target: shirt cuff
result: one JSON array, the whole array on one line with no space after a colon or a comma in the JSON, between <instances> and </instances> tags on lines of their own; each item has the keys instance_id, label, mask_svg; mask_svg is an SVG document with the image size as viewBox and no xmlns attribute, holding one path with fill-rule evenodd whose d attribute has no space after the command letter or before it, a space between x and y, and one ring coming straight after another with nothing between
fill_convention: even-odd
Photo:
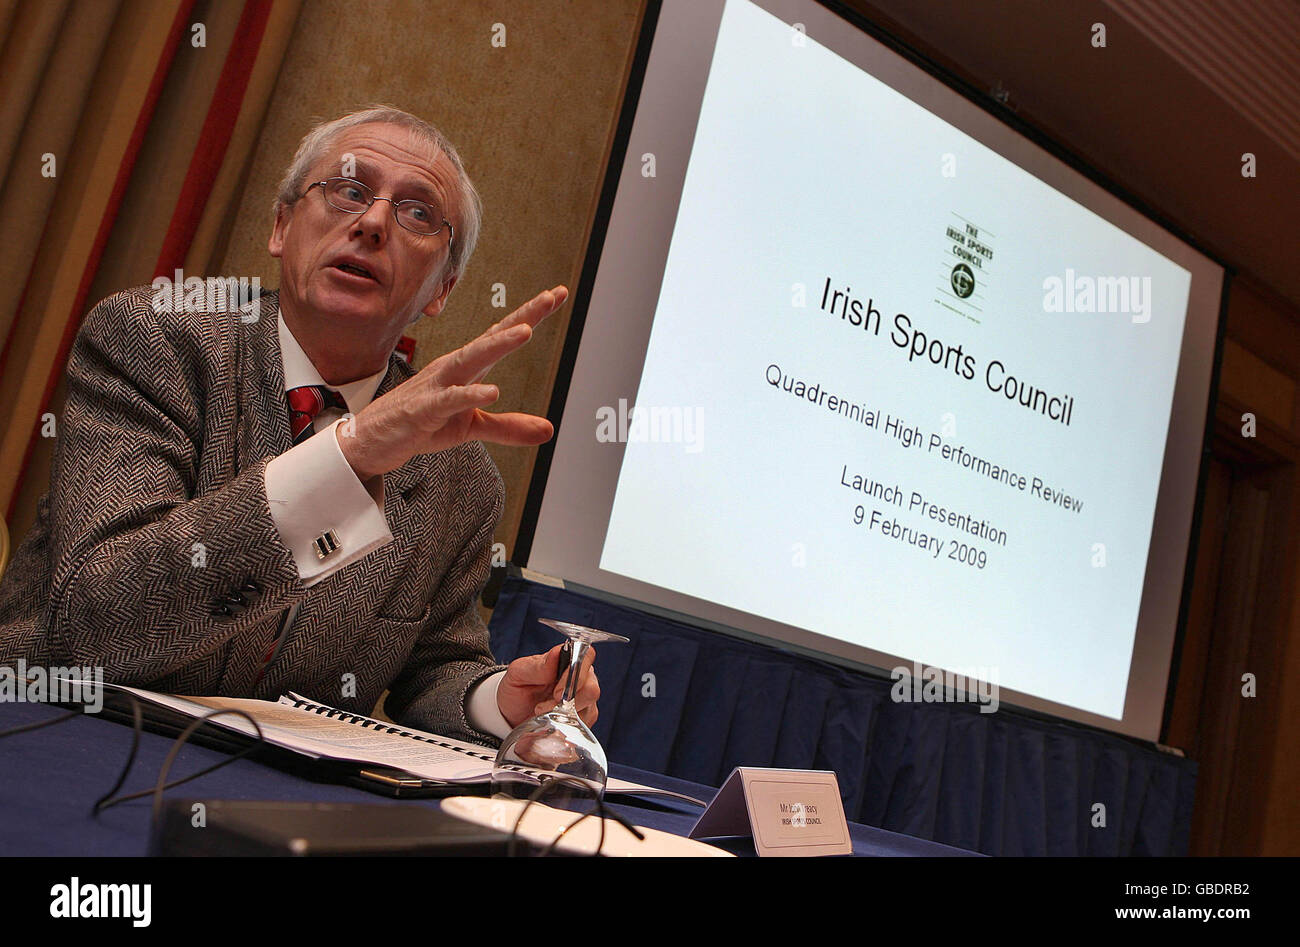
<instances>
[{"instance_id":1,"label":"shirt cuff","mask_svg":"<svg viewBox=\"0 0 1300 947\"><path fill-rule=\"evenodd\" d=\"M491 734L500 739L504 739L513 729L501 713L497 703L497 691L506 671L500 671L482 680L471 689L466 700L466 717L471 726L480 731Z\"/></svg>"},{"instance_id":2,"label":"shirt cuff","mask_svg":"<svg viewBox=\"0 0 1300 947\"><path fill-rule=\"evenodd\" d=\"M335 431L337 422L269 462L265 472L265 485L272 519L286 548L292 553L302 584L309 586L393 540L384 515L382 487L374 495L358 478L341 451Z\"/></svg>"}]
</instances>

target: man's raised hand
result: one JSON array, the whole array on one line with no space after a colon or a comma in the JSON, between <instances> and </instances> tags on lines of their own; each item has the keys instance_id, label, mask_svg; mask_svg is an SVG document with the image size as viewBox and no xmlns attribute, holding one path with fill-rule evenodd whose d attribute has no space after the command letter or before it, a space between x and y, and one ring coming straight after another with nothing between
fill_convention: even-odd
<instances>
[{"instance_id":1,"label":"man's raised hand","mask_svg":"<svg viewBox=\"0 0 1300 947\"><path fill-rule=\"evenodd\" d=\"M533 328L565 302L569 291L562 285L540 293L466 345L431 362L415 376L378 399L336 429L343 454L362 482L397 468L416 455L443 450L469 440L481 440L515 446L532 446L546 442L553 434L553 426L544 418L519 412L491 413L482 409L499 399L498 387L480 381L496 363L531 339Z\"/></svg>"}]
</instances>

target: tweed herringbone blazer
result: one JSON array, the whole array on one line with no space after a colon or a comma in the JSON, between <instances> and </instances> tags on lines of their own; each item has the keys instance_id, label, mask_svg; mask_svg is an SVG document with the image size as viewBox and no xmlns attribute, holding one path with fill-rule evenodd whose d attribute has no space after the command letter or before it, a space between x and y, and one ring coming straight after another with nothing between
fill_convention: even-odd
<instances>
[{"instance_id":1,"label":"tweed herringbone blazer","mask_svg":"<svg viewBox=\"0 0 1300 947\"><path fill-rule=\"evenodd\" d=\"M109 296L89 313L77 335L67 366L67 405L58 423L50 489L0 585L0 662L103 667L106 680L170 693L275 699L288 690L365 715L388 687L385 712L401 723L491 745L495 738L470 727L463 708L468 688L497 670L475 602L489 574L492 535L503 509L504 487L497 469L479 441L416 458L384 477L385 515L395 540L306 588L271 518L264 477L267 462L291 447L277 332L278 293L263 293L258 319L245 324L239 312L155 313L147 285ZM300 609L280 652L259 683L253 683L283 615L296 602ZM394 355L377 397L415 373Z\"/></svg>"}]
</instances>

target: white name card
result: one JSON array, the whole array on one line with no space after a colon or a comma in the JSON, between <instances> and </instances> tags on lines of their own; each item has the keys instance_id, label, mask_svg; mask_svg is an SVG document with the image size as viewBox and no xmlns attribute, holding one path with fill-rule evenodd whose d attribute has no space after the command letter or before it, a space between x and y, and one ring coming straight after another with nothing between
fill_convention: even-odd
<instances>
[{"instance_id":1,"label":"white name card","mask_svg":"<svg viewBox=\"0 0 1300 947\"><path fill-rule=\"evenodd\" d=\"M687 836L691 838L734 836L752 836L759 856L800 856L847 855L853 851L835 772L747 767L735 768Z\"/></svg>"}]
</instances>

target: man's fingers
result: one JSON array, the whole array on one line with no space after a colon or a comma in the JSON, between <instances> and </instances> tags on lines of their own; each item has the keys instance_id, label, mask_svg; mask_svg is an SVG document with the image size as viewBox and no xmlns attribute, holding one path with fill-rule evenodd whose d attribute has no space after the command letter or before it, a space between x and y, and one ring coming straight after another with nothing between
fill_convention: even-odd
<instances>
[{"instance_id":1,"label":"man's fingers","mask_svg":"<svg viewBox=\"0 0 1300 947\"><path fill-rule=\"evenodd\" d=\"M533 329L548 316L560 308L567 298L568 292L564 286L558 286L551 290L543 292L488 329L480 338L490 336L524 324ZM490 369L490 365L484 367L476 374L467 379L467 383L480 381Z\"/></svg>"},{"instance_id":2,"label":"man's fingers","mask_svg":"<svg viewBox=\"0 0 1300 947\"><path fill-rule=\"evenodd\" d=\"M560 653L563 646L557 645L544 654L520 658L511 663L507 675L512 685L526 689L534 703L532 712L534 716L552 710L562 697L566 676L560 672ZM596 720L596 703L601 692L593 667L595 649L589 649L583 661L582 673L575 691L574 702L582 718L590 725Z\"/></svg>"},{"instance_id":3,"label":"man's fingers","mask_svg":"<svg viewBox=\"0 0 1300 947\"><path fill-rule=\"evenodd\" d=\"M580 691L575 697L574 702L580 713L585 719L587 712L596 707L599 697L599 688L594 684ZM560 700L557 695L556 700Z\"/></svg>"},{"instance_id":4,"label":"man's fingers","mask_svg":"<svg viewBox=\"0 0 1300 947\"><path fill-rule=\"evenodd\" d=\"M438 384L446 386L471 384L482 378L498 361L524 344L531 338L532 328L526 325L517 325L498 332L482 335L464 346L432 362L425 370Z\"/></svg>"},{"instance_id":5,"label":"man's fingers","mask_svg":"<svg viewBox=\"0 0 1300 947\"><path fill-rule=\"evenodd\" d=\"M527 342L531 335L531 327L521 325L489 335L484 334L463 346L436 359L424 368L420 373L440 385L448 386L470 384L475 381L475 376L481 378L496 362Z\"/></svg>"},{"instance_id":6,"label":"man's fingers","mask_svg":"<svg viewBox=\"0 0 1300 947\"><path fill-rule=\"evenodd\" d=\"M597 705L600 694L599 683L593 671L583 675L582 682L575 697L575 704L580 716L588 726L594 725L597 718Z\"/></svg>"},{"instance_id":7,"label":"man's fingers","mask_svg":"<svg viewBox=\"0 0 1300 947\"><path fill-rule=\"evenodd\" d=\"M442 388L433 393L427 406L427 416L429 420L443 422L432 429L440 429L447 420L467 410L492 404L499 399L499 390L495 385L485 384L477 384L467 386Z\"/></svg>"},{"instance_id":8,"label":"man's fingers","mask_svg":"<svg viewBox=\"0 0 1300 947\"><path fill-rule=\"evenodd\" d=\"M588 649L584 657L582 672L575 688L574 700L576 705L580 708L590 703L594 703L599 695L599 687L594 670L595 647ZM562 697L566 675L557 680L552 695L558 700Z\"/></svg>"},{"instance_id":9,"label":"man's fingers","mask_svg":"<svg viewBox=\"0 0 1300 947\"><path fill-rule=\"evenodd\" d=\"M561 645L556 645L546 653L518 658L510 664L508 672L514 684L531 687L549 685L555 680L559 672L560 652Z\"/></svg>"},{"instance_id":10,"label":"man's fingers","mask_svg":"<svg viewBox=\"0 0 1300 947\"><path fill-rule=\"evenodd\" d=\"M582 673L574 695L574 703L579 715L589 726L594 725L598 715L597 704L600 694L599 682L592 666L594 659L594 649L589 649L590 658L584 658ZM536 703L533 710L534 716L545 713L553 709L562 699L566 674L559 674L559 663L557 659L554 666L556 677L549 697Z\"/></svg>"},{"instance_id":11,"label":"man's fingers","mask_svg":"<svg viewBox=\"0 0 1300 947\"><path fill-rule=\"evenodd\" d=\"M441 385L470 385L479 382L497 362L527 342L531 337L533 328L567 300L568 291L562 285L539 294L466 345L431 362L423 371Z\"/></svg>"},{"instance_id":12,"label":"man's fingers","mask_svg":"<svg viewBox=\"0 0 1300 947\"><path fill-rule=\"evenodd\" d=\"M536 446L546 442L554 435L553 425L545 418L518 412L495 413L479 410L475 414L469 433L469 438L510 446Z\"/></svg>"},{"instance_id":13,"label":"man's fingers","mask_svg":"<svg viewBox=\"0 0 1300 947\"><path fill-rule=\"evenodd\" d=\"M525 322L535 328L541 321L559 308L566 301L568 293L566 286L560 285L550 290L540 293L488 329L483 335L491 334Z\"/></svg>"},{"instance_id":14,"label":"man's fingers","mask_svg":"<svg viewBox=\"0 0 1300 947\"><path fill-rule=\"evenodd\" d=\"M345 431L344 456L358 476L369 478L397 468L416 453L432 453L469 440L483 440L508 446L537 446L549 440L555 432L548 420L521 413L494 414L480 410L500 399L496 386L479 384L487 373L501 359L529 341L534 326L565 302L568 290L561 285L538 295L473 341L432 361L408 383L372 402Z\"/></svg>"}]
</instances>

